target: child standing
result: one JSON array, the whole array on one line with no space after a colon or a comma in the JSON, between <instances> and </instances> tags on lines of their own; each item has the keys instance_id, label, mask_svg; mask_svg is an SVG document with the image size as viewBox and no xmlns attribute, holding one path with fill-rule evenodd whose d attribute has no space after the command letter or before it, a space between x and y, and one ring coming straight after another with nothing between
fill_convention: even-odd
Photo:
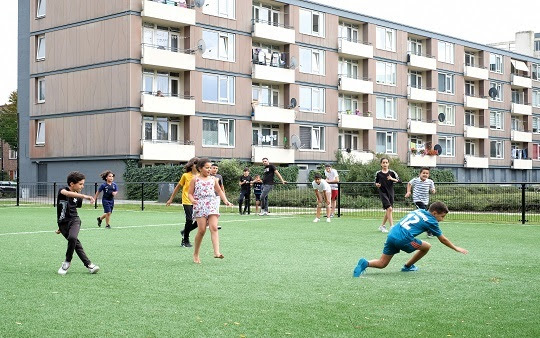
<instances>
[{"instance_id":1,"label":"child standing","mask_svg":"<svg viewBox=\"0 0 540 338\"><path fill-rule=\"evenodd\" d=\"M100 228L104 218L106 221L106 228L110 230L110 217L113 211L114 205L114 198L118 191L117 184L113 182L115 175L112 171L106 169L100 176L105 182L101 184L94 197L95 201L103 190L102 205L104 210L104 214L97 218L97 224Z\"/></svg>"},{"instance_id":2,"label":"child standing","mask_svg":"<svg viewBox=\"0 0 540 338\"><path fill-rule=\"evenodd\" d=\"M327 183L329 183L331 188L331 217L334 217L337 201L338 196L339 192L339 188L337 183L339 183L339 175L336 169L333 169L331 163L330 165L329 163L325 165L325 172L324 172L326 179Z\"/></svg>"},{"instance_id":3,"label":"child standing","mask_svg":"<svg viewBox=\"0 0 540 338\"><path fill-rule=\"evenodd\" d=\"M429 179L430 169L426 167L420 169L419 177L416 177L410 180L407 185L407 191L404 198L408 198L411 194L411 187L412 191L413 201L417 208L427 210L429 203L429 193L435 194L435 188L433 180ZM429 230L426 235L429 237L433 237L433 235Z\"/></svg>"},{"instance_id":4,"label":"child standing","mask_svg":"<svg viewBox=\"0 0 540 338\"><path fill-rule=\"evenodd\" d=\"M329 184L323 179L321 173L316 173L314 176L314 181L312 182L312 186L314 190L317 200L316 218L314 220L315 223L320 221L321 208L324 202L326 209L326 222L331 222L330 214L331 192L331 188Z\"/></svg>"},{"instance_id":5,"label":"child standing","mask_svg":"<svg viewBox=\"0 0 540 338\"><path fill-rule=\"evenodd\" d=\"M256 211L257 215L259 212L259 208L261 204L261 200L262 190L263 181L261 180L260 175L255 175L253 181L253 190L255 197L255 201Z\"/></svg>"},{"instance_id":6,"label":"child standing","mask_svg":"<svg viewBox=\"0 0 540 338\"><path fill-rule=\"evenodd\" d=\"M59 229L68 242L65 259L57 273L61 275L66 274L71 264L74 251L92 275L99 271L99 267L91 262L86 255L81 243L78 239L78 235L81 227L81 222L76 209L82 207L82 199L87 199L93 204L95 200L92 196L81 194L82 189L84 188L85 178L84 174L75 171L70 173L67 178L67 182L68 186L62 188L58 191L57 198L57 220Z\"/></svg>"},{"instance_id":7,"label":"child standing","mask_svg":"<svg viewBox=\"0 0 540 338\"><path fill-rule=\"evenodd\" d=\"M220 253L219 243L218 224L219 212L219 208L215 200L215 194L216 192L227 206L232 206L221 189L216 179L211 174L211 162L206 157L198 161L197 165L200 175L190 182L188 195L193 207L193 217L197 219L198 231L195 240L195 244L193 258L194 262L198 264L201 262L199 255L201 243L206 231L206 226L208 225L211 233L211 237L214 253L214 257L222 259L225 257Z\"/></svg>"},{"instance_id":8,"label":"child standing","mask_svg":"<svg viewBox=\"0 0 540 338\"><path fill-rule=\"evenodd\" d=\"M240 215L246 214L250 214L250 200L251 188L252 178L250 174L249 168L246 167L243 171L243 175L240 178L240 182L239 182L241 189L240 195L238 200L239 206L239 211ZM242 205L244 203L244 209L242 212Z\"/></svg>"},{"instance_id":9,"label":"child standing","mask_svg":"<svg viewBox=\"0 0 540 338\"><path fill-rule=\"evenodd\" d=\"M411 212L401 220L396 226L391 229L384 246L383 253L379 259L368 261L361 257L353 273L353 277L359 277L369 267L381 269L385 268L389 263L395 254L402 250L408 253L418 250L400 270L404 272L417 271L418 269L414 264L427 254L432 245L417 239L415 237L428 230L435 234L441 243L450 248L460 253L467 254L467 250L456 246L448 239L443 235L438 223L443 221L448 212L448 207L442 202L435 202L429 207L429 211L422 209L418 209Z\"/></svg>"},{"instance_id":10,"label":"child standing","mask_svg":"<svg viewBox=\"0 0 540 338\"><path fill-rule=\"evenodd\" d=\"M379 191L379 193L385 212L383 219L382 224L379 228L380 231L387 234L388 230L385 225L388 220L391 228L393 225L393 217L392 215L394 199L394 188L393 186L395 182L400 182L398 174L394 171L389 168L389 162L388 158L382 158L380 162L381 166L381 170L377 171L375 180L375 184Z\"/></svg>"}]
</instances>

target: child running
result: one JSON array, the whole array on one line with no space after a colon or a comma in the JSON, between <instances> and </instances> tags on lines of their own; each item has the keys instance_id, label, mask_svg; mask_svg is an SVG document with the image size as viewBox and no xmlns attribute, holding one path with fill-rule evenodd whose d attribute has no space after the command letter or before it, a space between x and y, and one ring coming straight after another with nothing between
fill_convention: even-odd
<instances>
[{"instance_id":1,"label":"child running","mask_svg":"<svg viewBox=\"0 0 540 338\"><path fill-rule=\"evenodd\" d=\"M193 207L193 217L197 219L198 231L195 240L193 259L194 263L201 264L199 255L201 244L206 231L206 226L208 225L211 233L211 237L214 253L214 257L222 259L225 257L220 253L219 242L218 225L219 211L219 207L215 200L216 192L227 206L234 206L227 199L224 193L220 187L217 181L211 174L211 163L208 158L198 159L197 168L200 173L200 175L191 181L189 187L188 195Z\"/></svg>"},{"instance_id":2,"label":"child running","mask_svg":"<svg viewBox=\"0 0 540 338\"><path fill-rule=\"evenodd\" d=\"M331 222L330 213L331 205L330 207L331 199L331 188L329 184L323 179L321 173L316 173L314 176L314 181L312 182L312 186L314 190L317 200L316 218L314 220L315 223L320 221L320 217L322 205L324 204L326 208L326 222Z\"/></svg>"},{"instance_id":3,"label":"child running","mask_svg":"<svg viewBox=\"0 0 540 338\"><path fill-rule=\"evenodd\" d=\"M386 222L388 221L391 228L393 225L393 217L392 215L394 199L394 188L393 186L395 182L400 182L398 174L394 171L389 168L389 162L388 158L381 158L380 163L382 169L376 172L375 184L379 191L379 193L385 212L383 219L382 224L379 228L380 232L387 233Z\"/></svg>"},{"instance_id":4,"label":"child running","mask_svg":"<svg viewBox=\"0 0 540 338\"><path fill-rule=\"evenodd\" d=\"M383 249L383 254L379 259L368 261L361 257L353 273L353 277L358 277L365 272L366 268L371 267L381 269L385 268L394 256L402 250L408 253L418 250L400 270L404 272L417 271L418 269L414 264L427 254L431 247L431 244L414 238L423 232L430 230L435 235L442 244L454 250L463 254L468 254L467 250L456 246L447 238L443 235L438 223L443 221L448 212L447 206L442 202L434 202L429 208L429 210L419 209L413 211L399 221L397 225L391 229Z\"/></svg>"},{"instance_id":5,"label":"child running","mask_svg":"<svg viewBox=\"0 0 540 338\"><path fill-rule=\"evenodd\" d=\"M410 180L407 185L407 191L405 195L405 199L411 196L411 187L412 191L413 201L417 208L427 210L429 203L429 193L435 194L435 188L433 180L429 179L430 169L426 167L420 169L419 177L416 177ZM433 236L431 232L427 230L427 236L431 238Z\"/></svg>"},{"instance_id":6,"label":"child running","mask_svg":"<svg viewBox=\"0 0 540 338\"><path fill-rule=\"evenodd\" d=\"M259 212L259 208L261 204L262 187L263 183L262 178L261 180L260 175L255 175L253 178L253 191L255 196L255 200L256 214L260 213Z\"/></svg>"},{"instance_id":7,"label":"child running","mask_svg":"<svg viewBox=\"0 0 540 338\"><path fill-rule=\"evenodd\" d=\"M101 178L105 181L99 188L94 197L96 201L99 195L103 190L102 205L104 210L104 214L97 218L97 223L98 227L101 227L102 221L104 218L106 221L106 228L109 229L111 228L110 223L110 217L113 211L114 205L114 198L117 194L118 190L117 184L113 182L115 175L111 170L107 170L100 174Z\"/></svg>"}]
</instances>

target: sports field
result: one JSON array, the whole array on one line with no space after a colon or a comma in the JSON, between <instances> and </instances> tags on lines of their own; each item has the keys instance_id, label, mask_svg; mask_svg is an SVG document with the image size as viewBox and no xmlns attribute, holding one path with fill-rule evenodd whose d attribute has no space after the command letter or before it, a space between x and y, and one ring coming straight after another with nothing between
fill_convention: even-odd
<instances>
[{"instance_id":1,"label":"sports field","mask_svg":"<svg viewBox=\"0 0 540 338\"><path fill-rule=\"evenodd\" d=\"M385 235L376 230L380 221L348 217L312 224L313 216L272 215L265 217L224 214L220 220L221 251L226 257L222 260L214 259L208 232L202 245L200 266L192 263L193 248L181 248L179 233L185 219L181 207L140 211L116 210L111 220L112 229L98 228L94 221L101 211L86 207L79 211L84 226L79 237L90 259L102 269L92 276L75 255L67 275L61 276L56 273L63 260L67 241L56 233L54 207L3 207L0 212L0 337L32 336L47 337L70 336L217 337L540 337L540 297L540 226L452 222L441 222L443 233L457 245L470 250L469 255L458 254L431 238L432 250L417 265L420 271L405 273L399 271L410 255L400 252L385 270L368 269L366 276L352 279L352 271L361 256L371 259L380 257Z\"/></svg>"}]
</instances>

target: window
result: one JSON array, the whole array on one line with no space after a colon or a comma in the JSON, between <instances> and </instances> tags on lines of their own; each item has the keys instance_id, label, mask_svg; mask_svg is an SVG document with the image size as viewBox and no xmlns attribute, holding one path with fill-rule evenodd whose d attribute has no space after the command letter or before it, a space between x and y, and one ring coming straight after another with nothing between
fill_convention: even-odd
<instances>
[{"instance_id":1,"label":"window","mask_svg":"<svg viewBox=\"0 0 540 338\"><path fill-rule=\"evenodd\" d=\"M226 61L233 62L235 61L235 34L215 31L207 30L203 30L202 35L204 40L206 44L206 51L202 55L203 58L213 59Z\"/></svg>"},{"instance_id":2,"label":"window","mask_svg":"<svg viewBox=\"0 0 540 338\"><path fill-rule=\"evenodd\" d=\"M270 146L277 147L279 138L279 125L270 125L254 123L252 127L252 144L262 146Z\"/></svg>"},{"instance_id":3,"label":"window","mask_svg":"<svg viewBox=\"0 0 540 338\"><path fill-rule=\"evenodd\" d=\"M171 72L167 72L157 71L149 69L143 69L143 91L148 94L154 94L158 92L156 91L161 91L161 95L165 96L169 96L178 97L180 94L180 73Z\"/></svg>"},{"instance_id":4,"label":"window","mask_svg":"<svg viewBox=\"0 0 540 338\"><path fill-rule=\"evenodd\" d=\"M534 51L540 51L540 40L536 40L535 42L534 40Z\"/></svg>"},{"instance_id":5,"label":"window","mask_svg":"<svg viewBox=\"0 0 540 338\"><path fill-rule=\"evenodd\" d=\"M320 75L324 75L325 71L325 64L324 59L325 55L324 51L314 49L300 48L299 49L300 63L299 68L299 72Z\"/></svg>"},{"instance_id":6,"label":"window","mask_svg":"<svg viewBox=\"0 0 540 338\"><path fill-rule=\"evenodd\" d=\"M396 85L396 64L392 63L383 62L377 61L376 66L376 82L379 84Z\"/></svg>"},{"instance_id":7,"label":"window","mask_svg":"<svg viewBox=\"0 0 540 338\"><path fill-rule=\"evenodd\" d=\"M474 141L470 140L465 140L465 155L475 156L476 154L475 148L476 146Z\"/></svg>"},{"instance_id":8,"label":"window","mask_svg":"<svg viewBox=\"0 0 540 338\"><path fill-rule=\"evenodd\" d=\"M342 112L351 113L355 113L359 108L359 100L358 96L347 95L345 94L340 94L338 98L338 113L344 113Z\"/></svg>"},{"instance_id":9,"label":"window","mask_svg":"<svg viewBox=\"0 0 540 338\"><path fill-rule=\"evenodd\" d=\"M281 19L280 7L272 6L268 4L264 4L255 2L253 4L253 19L257 22L262 23L266 23L270 25L279 26Z\"/></svg>"},{"instance_id":10,"label":"window","mask_svg":"<svg viewBox=\"0 0 540 338\"><path fill-rule=\"evenodd\" d=\"M341 130L339 131L338 140L338 148L340 149L349 151L350 150L358 150L358 131L345 131Z\"/></svg>"},{"instance_id":11,"label":"window","mask_svg":"<svg viewBox=\"0 0 540 338\"><path fill-rule=\"evenodd\" d=\"M36 80L37 86L36 84L37 90L37 103L44 103L45 101L45 78L43 77L39 77L41 78L37 78Z\"/></svg>"},{"instance_id":12,"label":"window","mask_svg":"<svg viewBox=\"0 0 540 338\"><path fill-rule=\"evenodd\" d=\"M410 87L422 89L422 73L418 71L409 71L408 82L408 84Z\"/></svg>"},{"instance_id":13,"label":"window","mask_svg":"<svg viewBox=\"0 0 540 338\"><path fill-rule=\"evenodd\" d=\"M449 157L454 157L455 155L455 137L445 136L440 136L439 139L439 144L441 145L442 151L440 155L440 156Z\"/></svg>"},{"instance_id":14,"label":"window","mask_svg":"<svg viewBox=\"0 0 540 338\"><path fill-rule=\"evenodd\" d=\"M518 116L511 116L511 130L520 131L524 131L524 127L523 122Z\"/></svg>"},{"instance_id":15,"label":"window","mask_svg":"<svg viewBox=\"0 0 540 338\"><path fill-rule=\"evenodd\" d=\"M465 125L468 126L474 127L476 124L476 116L474 112L472 111L467 110L466 112L465 110Z\"/></svg>"},{"instance_id":16,"label":"window","mask_svg":"<svg viewBox=\"0 0 540 338\"><path fill-rule=\"evenodd\" d=\"M209 15L227 18L230 19L235 19L235 0L206 0L203 7L202 12Z\"/></svg>"},{"instance_id":17,"label":"window","mask_svg":"<svg viewBox=\"0 0 540 338\"><path fill-rule=\"evenodd\" d=\"M234 132L235 128L234 124L234 120L230 119L209 119L203 118L203 135L202 146L215 146L234 147L234 139L235 141Z\"/></svg>"},{"instance_id":18,"label":"window","mask_svg":"<svg viewBox=\"0 0 540 338\"><path fill-rule=\"evenodd\" d=\"M410 140L410 148L414 148L417 150L425 149L424 148L424 140L423 136L413 135L411 135Z\"/></svg>"},{"instance_id":19,"label":"window","mask_svg":"<svg viewBox=\"0 0 540 338\"><path fill-rule=\"evenodd\" d=\"M44 145L45 143L45 121L41 120L39 121L37 121L36 139L35 144L38 145Z\"/></svg>"},{"instance_id":20,"label":"window","mask_svg":"<svg viewBox=\"0 0 540 338\"><path fill-rule=\"evenodd\" d=\"M524 91L516 90L517 89L512 89L511 92L511 102L514 103L520 104L524 104L525 96L525 95Z\"/></svg>"},{"instance_id":21,"label":"window","mask_svg":"<svg viewBox=\"0 0 540 338\"><path fill-rule=\"evenodd\" d=\"M409 113L409 118L414 121L422 121L422 105L418 103L409 103L408 111Z\"/></svg>"},{"instance_id":22,"label":"window","mask_svg":"<svg viewBox=\"0 0 540 338\"><path fill-rule=\"evenodd\" d=\"M503 100L503 84L501 83L495 82L491 82L491 88L495 88L497 90L497 94L495 98L489 98L493 101L497 101L502 102Z\"/></svg>"},{"instance_id":23,"label":"window","mask_svg":"<svg viewBox=\"0 0 540 338\"><path fill-rule=\"evenodd\" d=\"M533 117L532 120L532 132L536 134L539 134L540 132L540 117Z\"/></svg>"},{"instance_id":24,"label":"window","mask_svg":"<svg viewBox=\"0 0 540 338\"><path fill-rule=\"evenodd\" d=\"M503 155L503 141L499 140L493 140L491 141L490 142L490 157L493 158L501 159L504 158Z\"/></svg>"},{"instance_id":25,"label":"window","mask_svg":"<svg viewBox=\"0 0 540 338\"><path fill-rule=\"evenodd\" d=\"M388 28L382 27L376 27L376 48L389 51L396 51L396 30Z\"/></svg>"},{"instance_id":26,"label":"window","mask_svg":"<svg viewBox=\"0 0 540 338\"><path fill-rule=\"evenodd\" d=\"M45 17L46 13L46 0L37 0L37 6L36 13L36 17L39 18Z\"/></svg>"},{"instance_id":27,"label":"window","mask_svg":"<svg viewBox=\"0 0 540 338\"><path fill-rule=\"evenodd\" d=\"M455 109L456 107L452 105L447 105L439 104L438 107L438 113L440 114L444 114L445 118L443 122L438 121L440 125L455 125Z\"/></svg>"},{"instance_id":28,"label":"window","mask_svg":"<svg viewBox=\"0 0 540 338\"><path fill-rule=\"evenodd\" d=\"M46 52L45 45L45 34L36 36L36 60L39 61L44 60L45 58L45 50Z\"/></svg>"},{"instance_id":29,"label":"window","mask_svg":"<svg viewBox=\"0 0 540 338\"><path fill-rule=\"evenodd\" d=\"M338 69L338 75L341 76L348 77L346 78L358 79L358 61L356 60L352 60L341 58L339 58Z\"/></svg>"},{"instance_id":30,"label":"window","mask_svg":"<svg viewBox=\"0 0 540 338\"><path fill-rule=\"evenodd\" d=\"M303 34L313 35L315 36L324 37L324 13L322 13L305 9L300 9L299 16L300 25L299 32Z\"/></svg>"},{"instance_id":31,"label":"window","mask_svg":"<svg viewBox=\"0 0 540 338\"><path fill-rule=\"evenodd\" d=\"M253 83L252 86L252 100L255 101L260 105L265 106L275 106L275 107L279 106L279 85L273 85Z\"/></svg>"},{"instance_id":32,"label":"window","mask_svg":"<svg viewBox=\"0 0 540 338\"><path fill-rule=\"evenodd\" d=\"M151 141L167 141L176 142L179 140L180 120L175 118L160 117L148 116L143 116L143 136L144 140Z\"/></svg>"},{"instance_id":33,"label":"window","mask_svg":"<svg viewBox=\"0 0 540 338\"><path fill-rule=\"evenodd\" d=\"M203 102L217 103L222 104L229 104L234 105L235 101L235 78L232 76L220 75L203 73L202 78L202 86L203 84L202 92L202 96Z\"/></svg>"},{"instance_id":34,"label":"window","mask_svg":"<svg viewBox=\"0 0 540 338\"><path fill-rule=\"evenodd\" d=\"M16 160L18 155L17 151L10 149L9 148L8 159L12 160Z\"/></svg>"},{"instance_id":35,"label":"window","mask_svg":"<svg viewBox=\"0 0 540 338\"><path fill-rule=\"evenodd\" d=\"M143 25L143 41L144 45L154 48L160 49L164 49L169 50L173 52L178 52L183 51L180 45L180 39L183 39L180 35L181 29L174 27L167 27L159 26L155 24L144 22Z\"/></svg>"},{"instance_id":36,"label":"window","mask_svg":"<svg viewBox=\"0 0 540 338\"><path fill-rule=\"evenodd\" d=\"M533 148L532 157L530 157L534 160L540 160L540 144L533 144Z\"/></svg>"},{"instance_id":37,"label":"window","mask_svg":"<svg viewBox=\"0 0 540 338\"><path fill-rule=\"evenodd\" d=\"M343 22L339 22L338 35L339 38L344 39L348 41L354 42L358 42L359 32L358 26L356 25Z\"/></svg>"},{"instance_id":38,"label":"window","mask_svg":"<svg viewBox=\"0 0 540 338\"><path fill-rule=\"evenodd\" d=\"M474 53L470 52L465 52L465 66L477 67L476 64L476 57Z\"/></svg>"},{"instance_id":39,"label":"window","mask_svg":"<svg viewBox=\"0 0 540 338\"><path fill-rule=\"evenodd\" d=\"M475 83L472 81L465 81L465 95L468 96L475 96Z\"/></svg>"},{"instance_id":40,"label":"window","mask_svg":"<svg viewBox=\"0 0 540 338\"><path fill-rule=\"evenodd\" d=\"M439 61L452 64L454 63L454 44L442 41L438 41L438 61Z\"/></svg>"},{"instance_id":41,"label":"window","mask_svg":"<svg viewBox=\"0 0 540 338\"><path fill-rule=\"evenodd\" d=\"M325 89L321 88L311 87L304 87L300 86L300 110L302 111L311 112L324 113L325 109Z\"/></svg>"},{"instance_id":42,"label":"window","mask_svg":"<svg viewBox=\"0 0 540 338\"><path fill-rule=\"evenodd\" d=\"M497 112L491 111L490 114L490 129L499 130L503 130L503 113L501 112Z\"/></svg>"},{"instance_id":43,"label":"window","mask_svg":"<svg viewBox=\"0 0 540 338\"><path fill-rule=\"evenodd\" d=\"M535 107L540 107L540 90L533 90L532 93L532 105Z\"/></svg>"},{"instance_id":44,"label":"window","mask_svg":"<svg viewBox=\"0 0 540 338\"><path fill-rule=\"evenodd\" d=\"M454 76L453 74L441 73L439 71L438 78L438 91L442 93L454 94Z\"/></svg>"},{"instance_id":45,"label":"window","mask_svg":"<svg viewBox=\"0 0 540 338\"><path fill-rule=\"evenodd\" d=\"M490 54L490 71L503 74L503 57L502 55L494 54Z\"/></svg>"},{"instance_id":46,"label":"window","mask_svg":"<svg viewBox=\"0 0 540 338\"><path fill-rule=\"evenodd\" d=\"M408 40L408 52L411 54L415 55L422 56L423 50L422 41L418 39L410 38Z\"/></svg>"},{"instance_id":47,"label":"window","mask_svg":"<svg viewBox=\"0 0 540 338\"><path fill-rule=\"evenodd\" d=\"M381 97L376 97L376 115L377 119L384 119L397 120L397 98Z\"/></svg>"},{"instance_id":48,"label":"window","mask_svg":"<svg viewBox=\"0 0 540 338\"><path fill-rule=\"evenodd\" d=\"M397 154L397 132L376 132L376 152L378 153Z\"/></svg>"},{"instance_id":49,"label":"window","mask_svg":"<svg viewBox=\"0 0 540 338\"><path fill-rule=\"evenodd\" d=\"M533 62L532 67L532 79L535 80L540 81L540 64L534 64Z\"/></svg>"},{"instance_id":50,"label":"window","mask_svg":"<svg viewBox=\"0 0 540 338\"><path fill-rule=\"evenodd\" d=\"M325 136L324 134L325 128L319 126L315 127L309 126L300 126L299 128L301 144L301 149L308 150L325 150Z\"/></svg>"}]
</instances>

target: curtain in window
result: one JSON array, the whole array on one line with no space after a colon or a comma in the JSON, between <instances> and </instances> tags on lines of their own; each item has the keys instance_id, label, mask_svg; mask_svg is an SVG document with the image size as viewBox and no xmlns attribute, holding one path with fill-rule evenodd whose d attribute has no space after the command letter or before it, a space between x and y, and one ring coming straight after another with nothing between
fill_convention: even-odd
<instances>
[{"instance_id":1,"label":"curtain in window","mask_svg":"<svg viewBox=\"0 0 540 338\"><path fill-rule=\"evenodd\" d=\"M217 145L218 143L218 122L215 120L207 120L203 119L203 145Z\"/></svg>"},{"instance_id":2,"label":"curtain in window","mask_svg":"<svg viewBox=\"0 0 540 338\"><path fill-rule=\"evenodd\" d=\"M312 143L311 127L301 127L303 126L299 127L300 135L299 135L301 143L301 147L304 149L312 149Z\"/></svg>"}]
</instances>

